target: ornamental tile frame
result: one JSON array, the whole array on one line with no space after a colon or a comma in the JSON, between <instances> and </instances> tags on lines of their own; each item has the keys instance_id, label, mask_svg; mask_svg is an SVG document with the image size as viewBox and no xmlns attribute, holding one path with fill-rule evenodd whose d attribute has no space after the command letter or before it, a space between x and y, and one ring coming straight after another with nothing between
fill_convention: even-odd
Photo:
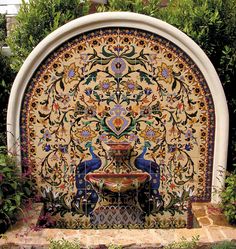
<instances>
[{"instance_id":1,"label":"ornamental tile frame","mask_svg":"<svg viewBox=\"0 0 236 249\"><path fill-rule=\"evenodd\" d=\"M8 107L8 150L18 157L22 170L31 172L37 189L44 202L44 212L50 216L54 227L81 228L151 228L192 227L191 202L209 201L216 203L220 201L220 191L224 185L228 140L228 111L225 97L221 83L213 66L203 51L192 40L179 30L160 20L134 13L117 12L94 14L77 19L63 26L46 37L32 52L24 63L13 84Z\"/></svg>"}]
</instances>

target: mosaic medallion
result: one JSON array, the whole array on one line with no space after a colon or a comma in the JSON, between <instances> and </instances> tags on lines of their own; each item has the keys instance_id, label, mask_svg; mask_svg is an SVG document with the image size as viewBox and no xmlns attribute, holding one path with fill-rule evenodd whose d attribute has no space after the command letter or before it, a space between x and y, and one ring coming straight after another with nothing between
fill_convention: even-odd
<instances>
[{"instance_id":1,"label":"mosaic medallion","mask_svg":"<svg viewBox=\"0 0 236 249\"><path fill-rule=\"evenodd\" d=\"M210 201L210 195L215 120L213 102L207 83L198 68L190 58L174 44L158 35L146 31L129 28L105 28L85 33L66 42L49 55L36 71L27 87L21 113L21 146L24 168L32 173L38 191L45 203L45 213L50 216L54 227L93 228L156 228L183 227L191 225L191 201Z\"/></svg>"}]
</instances>

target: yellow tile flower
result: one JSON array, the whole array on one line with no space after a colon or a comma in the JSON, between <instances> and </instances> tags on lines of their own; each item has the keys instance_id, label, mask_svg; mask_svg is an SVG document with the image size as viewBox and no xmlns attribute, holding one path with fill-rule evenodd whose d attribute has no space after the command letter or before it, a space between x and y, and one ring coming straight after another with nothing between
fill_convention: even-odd
<instances>
[{"instance_id":1,"label":"yellow tile flower","mask_svg":"<svg viewBox=\"0 0 236 249\"><path fill-rule=\"evenodd\" d=\"M75 136L79 138L80 142L91 141L93 137L94 138L96 135L96 133L94 131L89 128L91 127L84 127L80 129L77 129Z\"/></svg>"},{"instance_id":2,"label":"yellow tile flower","mask_svg":"<svg viewBox=\"0 0 236 249\"><path fill-rule=\"evenodd\" d=\"M142 131L140 135L142 137L146 140L156 142L157 138L161 136L161 134L158 129L156 129L148 126L145 128L146 129Z\"/></svg>"},{"instance_id":3,"label":"yellow tile flower","mask_svg":"<svg viewBox=\"0 0 236 249\"><path fill-rule=\"evenodd\" d=\"M162 63L160 68L159 69L158 75L160 79L165 81L166 83L170 84L172 83L174 78L173 75L173 68L172 66L168 66L164 63Z\"/></svg>"}]
</instances>

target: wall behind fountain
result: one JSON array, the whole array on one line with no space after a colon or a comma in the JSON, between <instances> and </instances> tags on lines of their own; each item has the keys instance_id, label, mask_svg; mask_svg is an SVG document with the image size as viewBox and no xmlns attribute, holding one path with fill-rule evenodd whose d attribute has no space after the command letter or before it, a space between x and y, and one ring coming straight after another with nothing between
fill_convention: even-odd
<instances>
[{"instance_id":1,"label":"wall behind fountain","mask_svg":"<svg viewBox=\"0 0 236 249\"><path fill-rule=\"evenodd\" d=\"M199 69L189 56L176 45L157 34L133 28L102 28L79 35L65 42L48 55L35 72L27 87L21 111L21 150L24 169L32 172L38 191L47 204L47 211L66 227L95 227L91 222L91 215L75 206L80 186L75 182L78 169L85 161L92 162L95 156L101 159L101 164L93 172L114 173L124 174L141 171L134 161L144 151L144 160L154 162L160 169L160 185L158 191L164 203L162 211L150 212L143 210L139 202L134 205L143 212L143 224L138 224L139 227L185 227L191 217L190 201L210 201L214 142L215 113L213 101L207 83ZM106 143L131 143L130 159L124 161L117 171L114 161L108 154ZM100 195L90 206L91 210L98 210L102 205ZM68 225L70 213L76 216L77 225ZM88 190L86 184L81 195L86 201ZM134 223L130 227L137 227ZM110 227L116 227L113 223Z\"/></svg>"}]
</instances>

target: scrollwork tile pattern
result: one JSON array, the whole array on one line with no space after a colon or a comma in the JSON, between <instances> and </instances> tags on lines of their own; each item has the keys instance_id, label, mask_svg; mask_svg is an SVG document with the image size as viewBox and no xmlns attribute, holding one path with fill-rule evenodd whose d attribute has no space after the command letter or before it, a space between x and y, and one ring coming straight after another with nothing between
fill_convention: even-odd
<instances>
[{"instance_id":1,"label":"scrollwork tile pattern","mask_svg":"<svg viewBox=\"0 0 236 249\"><path fill-rule=\"evenodd\" d=\"M24 169L32 174L39 193L45 200L45 212L54 219L54 226L83 228L128 227L148 228L153 227L184 227L191 223L191 214L190 201L205 201L211 198L211 179L213 158L215 117L213 101L207 84L202 74L190 57L173 43L156 34L137 29L127 28L104 28L79 35L61 45L43 61L31 79L26 90L21 113L21 147ZM121 193L106 189L102 190L94 187L85 177L91 172L109 174L130 174L144 171L149 174L148 180L135 189L128 189ZM118 164L108 155L107 143L130 143L129 158L125 158Z\"/></svg>"}]
</instances>

